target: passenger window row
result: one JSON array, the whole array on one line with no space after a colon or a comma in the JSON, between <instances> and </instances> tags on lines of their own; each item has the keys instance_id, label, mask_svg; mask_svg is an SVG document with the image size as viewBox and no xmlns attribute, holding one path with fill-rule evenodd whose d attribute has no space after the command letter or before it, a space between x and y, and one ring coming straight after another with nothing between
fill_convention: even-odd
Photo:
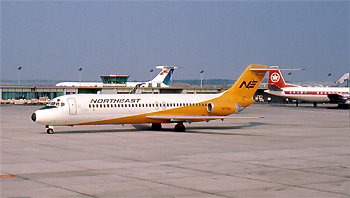
<instances>
[{"instance_id":1,"label":"passenger window row","mask_svg":"<svg viewBox=\"0 0 350 198\"><path fill-rule=\"evenodd\" d=\"M116 108L133 107L181 107L190 106L191 107L207 106L207 103L142 103L138 104L89 104L89 108Z\"/></svg>"}]
</instances>

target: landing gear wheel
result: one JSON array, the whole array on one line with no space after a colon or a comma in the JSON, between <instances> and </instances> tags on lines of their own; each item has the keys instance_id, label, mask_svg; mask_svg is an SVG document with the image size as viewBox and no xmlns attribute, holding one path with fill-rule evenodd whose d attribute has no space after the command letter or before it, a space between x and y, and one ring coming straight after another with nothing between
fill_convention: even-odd
<instances>
[{"instance_id":1,"label":"landing gear wheel","mask_svg":"<svg viewBox=\"0 0 350 198\"><path fill-rule=\"evenodd\" d=\"M153 130L161 130L162 128L162 127L161 123L152 123L151 128Z\"/></svg>"},{"instance_id":2,"label":"landing gear wheel","mask_svg":"<svg viewBox=\"0 0 350 198\"><path fill-rule=\"evenodd\" d=\"M183 124L176 124L174 128L176 132L185 132L186 128Z\"/></svg>"},{"instance_id":3,"label":"landing gear wheel","mask_svg":"<svg viewBox=\"0 0 350 198\"><path fill-rule=\"evenodd\" d=\"M53 134L54 132L54 130L52 128L48 128L47 131L48 134Z\"/></svg>"}]
</instances>

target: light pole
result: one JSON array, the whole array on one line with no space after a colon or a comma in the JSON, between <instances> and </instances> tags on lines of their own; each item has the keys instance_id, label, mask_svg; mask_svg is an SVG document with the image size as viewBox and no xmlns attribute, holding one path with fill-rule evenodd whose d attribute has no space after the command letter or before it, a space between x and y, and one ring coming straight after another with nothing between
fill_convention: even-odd
<instances>
[{"instance_id":1,"label":"light pole","mask_svg":"<svg viewBox=\"0 0 350 198\"><path fill-rule=\"evenodd\" d=\"M82 67L78 68L79 74L79 78L80 86L81 88L81 75Z\"/></svg>"},{"instance_id":2,"label":"light pole","mask_svg":"<svg viewBox=\"0 0 350 198\"><path fill-rule=\"evenodd\" d=\"M291 83L290 76L292 73L290 72L288 72L289 79L289 83Z\"/></svg>"},{"instance_id":3,"label":"light pole","mask_svg":"<svg viewBox=\"0 0 350 198\"><path fill-rule=\"evenodd\" d=\"M150 71L150 80L152 80L152 75L153 69L148 70Z\"/></svg>"},{"instance_id":4,"label":"light pole","mask_svg":"<svg viewBox=\"0 0 350 198\"><path fill-rule=\"evenodd\" d=\"M153 69L148 70L150 71L150 76L151 86L153 86L152 79L152 75Z\"/></svg>"},{"instance_id":5,"label":"light pole","mask_svg":"<svg viewBox=\"0 0 350 198\"><path fill-rule=\"evenodd\" d=\"M202 70L200 71L201 77L201 85L200 85L202 88L202 82L203 78L202 80L202 75L204 71Z\"/></svg>"},{"instance_id":6,"label":"light pole","mask_svg":"<svg viewBox=\"0 0 350 198\"><path fill-rule=\"evenodd\" d=\"M20 70L23 68L19 65L18 69L19 71L19 86L20 84Z\"/></svg>"}]
</instances>

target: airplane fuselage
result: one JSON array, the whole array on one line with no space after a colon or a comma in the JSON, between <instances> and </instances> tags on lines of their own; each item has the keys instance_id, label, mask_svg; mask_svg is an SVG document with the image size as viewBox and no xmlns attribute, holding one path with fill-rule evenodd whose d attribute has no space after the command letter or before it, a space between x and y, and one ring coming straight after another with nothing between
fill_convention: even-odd
<instances>
[{"instance_id":1,"label":"airplane fuselage","mask_svg":"<svg viewBox=\"0 0 350 198\"><path fill-rule=\"evenodd\" d=\"M110 124L127 124L171 122L171 120L166 121L150 118L153 116L166 116L170 115L175 116L226 116L241 110L245 107L235 104L228 104L223 106L211 113L208 109L208 105L210 101L220 96L221 94L163 94L76 94L74 95L67 95L58 97L53 100L49 106L41 110L35 111L35 122L44 125L87 125ZM253 102L249 102L245 105L249 105ZM216 103L213 103L215 109ZM194 118L192 121L196 121ZM203 121L203 119L198 120ZM220 105L221 103L216 104Z\"/></svg>"},{"instance_id":2,"label":"airplane fuselage","mask_svg":"<svg viewBox=\"0 0 350 198\"><path fill-rule=\"evenodd\" d=\"M265 74L269 70L267 66L259 65L250 65L232 87L223 93L217 94L80 94L60 96L52 100L50 104L45 107L34 112L31 118L35 123L46 125L48 129L47 133L53 133L52 126L92 125L109 124L133 124L152 123L152 128L158 129L161 127L160 123L176 123L175 128L176 131L185 131L184 122L192 123L190 122L208 121L218 119L226 119L228 115L238 112L255 102L252 98Z\"/></svg>"}]
</instances>

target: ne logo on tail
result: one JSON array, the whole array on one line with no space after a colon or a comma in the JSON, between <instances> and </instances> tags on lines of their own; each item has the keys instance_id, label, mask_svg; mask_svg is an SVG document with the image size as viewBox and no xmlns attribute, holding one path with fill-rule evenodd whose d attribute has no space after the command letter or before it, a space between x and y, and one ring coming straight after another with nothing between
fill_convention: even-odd
<instances>
[{"instance_id":1,"label":"ne logo on tail","mask_svg":"<svg viewBox=\"0 0 350 198\"><path fill-rule=\"evenodd\" d=\"M252 80L254 81L249 81L248 85L246 82L247 81L243 81L239 88L243 88L241 87L245 86L245 88L250 89L250 88L254 88L258 81L256 81Z\"/></svg>"}]
</instances>

